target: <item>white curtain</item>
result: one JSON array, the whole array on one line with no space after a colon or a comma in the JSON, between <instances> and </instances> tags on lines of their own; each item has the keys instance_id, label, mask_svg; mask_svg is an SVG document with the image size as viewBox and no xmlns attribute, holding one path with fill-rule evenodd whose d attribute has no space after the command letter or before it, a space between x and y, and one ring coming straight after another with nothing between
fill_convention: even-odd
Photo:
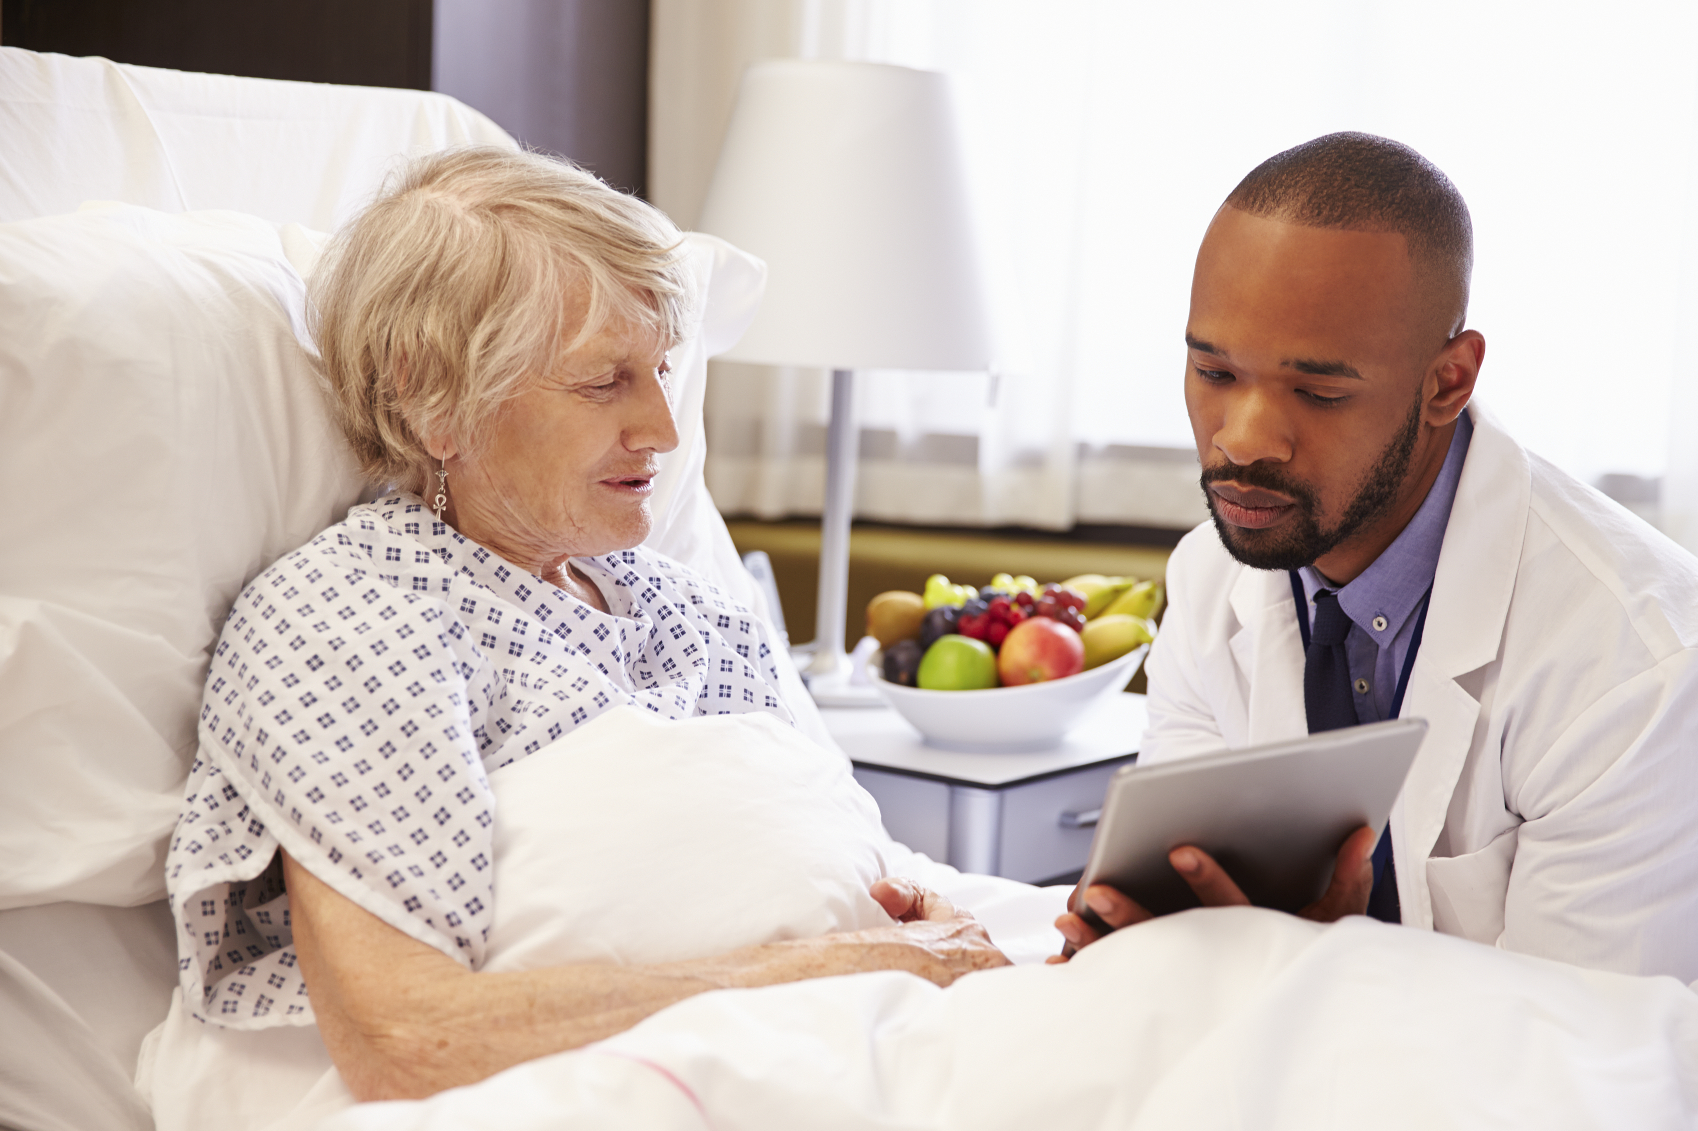
<instances>
[{"instance_id":1,"label":"white curtain","mask_svg":"<svg viewBox=\"0 0 1698 1131\"><path fill-rule=\"evenodd\" d=\"M1064 527L1080 521L1185 526L1202 515L1180 385L1188 288L1196 245L1219 200L1261 159L1332 129L1360 129L1407 141L1447 171L1470 202L1478 260L1470 321L1489 341L1480 394L1528 446L1586 481L1608 480L1626 493L1666 474L1662 500L1671 532L1698 545L1698 399L1689 347L1698 292L1689 267L1698 244L1698 4L1658 0L1614 4L1219 0L1189 5L1100 0L654 0L649 184L654 201L687 226L699 209L743 66L773 56L852 58L944 70L955 79L1000 340L997 375L868 374L861 379L862 466L856 509L864 517L923 522ZM824 377L814 372L719 366L708 392L709 483L723 510L770 515L817 512L823 476Z\"/></svg>"}]
</instances>

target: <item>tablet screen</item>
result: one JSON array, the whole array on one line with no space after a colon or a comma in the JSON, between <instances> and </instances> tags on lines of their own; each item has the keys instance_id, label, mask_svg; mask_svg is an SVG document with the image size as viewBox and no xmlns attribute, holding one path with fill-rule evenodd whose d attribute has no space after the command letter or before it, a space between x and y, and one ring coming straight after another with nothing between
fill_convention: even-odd
<instances>
[{"instance_id":1,"label":"tablet screen","mask_svg":"<svg viewBox=\"0 0 1698 1131\"><path fill-rule=\"evenodd\" d=\"M1216 859L1255 905L1296 912L1319 898L1329 884L1337 851L1353 831L1365 824L1381 832L1428 726L1423 719L1401 719L1321 733L1286 742L1122 770L1111 780L1079 891L1098 882L1115 887L1156 915L1200 905L1194 893L1166 859L1172 848L1198 846Z\"/></svg>"}]
</instances>

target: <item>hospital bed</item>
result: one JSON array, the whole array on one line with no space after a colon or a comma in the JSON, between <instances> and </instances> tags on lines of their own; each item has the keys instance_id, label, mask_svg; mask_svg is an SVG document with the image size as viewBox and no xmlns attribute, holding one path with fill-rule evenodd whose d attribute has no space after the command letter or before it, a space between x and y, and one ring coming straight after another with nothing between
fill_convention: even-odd
<instances>
[{"instance_id":1,"label":"hospital bed","mask_svg":"<svg viewBox=\"0 0 1698 1131\"><path fill-rule=\"evenodd\" d=\"M2 281L6 345L0 348L0 467L11 482L0 589L0 884L0 1124L22 1129L151 1127L130 1083L142 1037L162 1020L176 976L176 947L159 868L171 801L193 748L192 670L218 617L205 603L232 599L251 567L361 492L345 460L303 471L299 483L254 499L270 512L240 531L195 531L191 508L230 500L243 490L244 468L185 454L186 429L211 423L220 409L193 401L240 388L170 383L122 368L126 349L169 368L175 343L149 336L149 284L88 263L73 285L48 294L19 260L28 246L42 270L93 246L74 232L40 231L12 238ZM227 209L323 232L358 208L399 153L466 143L513 144L495 124L448 98L412 92L346 89L163 71L0 48L0 224L76 212L86 201L113 201L169 213ZM301 432L298 414L284 414L287 457L314 462L324 438ZM112 568L89 571L73 563L109 537ZM131 415L143 396L178 399L170 412ZM196 538L217 543L208 553L171 555ZM148 504L158 504L141 523L112 513ZM286 402L249 404L249 411L289 409ZM174 582L156 576L161 567L179 567Z\"/></svg>"},{"instance_id":2,"label":"hospital bed","mask_svg":"<svg viewBox=\"0 0 1698 1131\"><path fill-rule=\"evenodd\" d=\"M249 578L367 494L305 377L301 286L325 234L359 208L403 156L461 144L514 145L489 119L442 95L177 73L0 48L0 772L0 1126L42 1131L153 1126L131 1079L143 1039L164 1018L178 969L160 867L190 757L205 658L230 602ZM1430 1126L1432 1113L1479 1110L1481 1126L1543 1094L1570 1125L1677 1125L1698 1110L1698 1003L1668 979L1623 979L1508 958L1474 945L1360 922L1327 931L1259 912L1185 916L1094 946L1063 975L1037 967L969 979L949 995L895 974L695 998L592 1053L543 1060L428 1104L353 1109L338 1126L1029 1126L1073 1117L1087 1125L1198 1126L1198 1098L1234 1092L1216 1126L1328 1126L1354 1109L1336 1081L1362 1058L1362 1079L1403 1088L1411 1098L1382 1124ZM696 238L691 253L702 297L702 328L676 357L680 442L657 479L653 543L761 610L766 598L741 564L704 487L701 409L707 355L730 344L760 302L761 267L727 246ZM886 854L978 911L1013 957L1032 961L1052 949L1060 894L952 872L890 846ZM1402 1035L1393 1053L1355 1027L1367 1000ZM816 711L787 671L803 732L830 746ZM1468 1038L1458 1039L1455 1013L1482 994ZM1424 973L1387 980L1383 963L1406 961Z\"/></svg>"},{"instance_id":3,"label":"hospital bed","mask_svg":"<svg viewBox=\"0 0 1698 1131\"><path fill-rule=\"evenodd\" d=\"M158 862L193 744L198 668L234 593L269 560L329 523L365 490L310 401L276 385L300 374L285 364L261 391L244 380L240 332L191 357L178 339L186 325L155 310L161 298L226 297L218 280L144 278L128 262L84 263L61 286L41 287L40 272L100 251L109 230L74 225L15 233L9 243L0 385L0 467L9 481L0 602L0 893L0 1123L10 1127L146 1126L128 1085L142 1037L161 1020L177 968ZM403 156L464 144L516 145L489 119L444 95L182 73L0 48L0 224L74 213L87 202L117 202L170 214L242 213L307 267L319 238L361 207ZM702 341L679 370L681 446L667 457L656 495L656 545L723 581L748 604L761 601L702 485ZM145 230L141 213L110 213L105 228L129 228L128 252L178 245L180 271L215 271L254 252L242 242L256 232ZM739 259L744 275L720 280L713 319L739 321L737 305L758 302L761 278ZM251 523L210 527L198 514L234 506L252 511ZM289 348L298 325L258 346L258 353ZM215 431L257 414L233 445ZM278 279L279 297L298 319L300 296ZM147 412L144 399L175 401L168 412Z\"/></svg>"}]
</instances>

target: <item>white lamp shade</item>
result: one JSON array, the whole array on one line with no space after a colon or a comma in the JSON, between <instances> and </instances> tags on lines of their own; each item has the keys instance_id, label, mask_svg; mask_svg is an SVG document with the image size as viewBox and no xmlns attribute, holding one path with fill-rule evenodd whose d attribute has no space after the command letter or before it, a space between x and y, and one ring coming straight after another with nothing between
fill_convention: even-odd
<instances>
[{"instance_id":1,"label":"white lamp shade","mask_svg":"<svg viewBox=\"0 0 1698 1131\"><path fill-rule=\"evenodd\" d=\"M967 209L964 174L947 78L937 73L879 64L786 60L756 64L747 69L698 227L766 260L769 272L765 303L742 340L723 356L734 361L840 368L979 370L990 368L991 354L981 275Z\"/></svg>"}]
</instances>

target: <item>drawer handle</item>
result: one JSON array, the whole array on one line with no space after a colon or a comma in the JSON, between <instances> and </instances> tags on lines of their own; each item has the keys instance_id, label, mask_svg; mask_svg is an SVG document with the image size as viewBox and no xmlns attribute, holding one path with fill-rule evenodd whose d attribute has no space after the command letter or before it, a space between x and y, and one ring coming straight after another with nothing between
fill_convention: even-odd
<instances>
[{"instance_id":1,"label":"drawer handle","mask_svg":"<svg viewBox=\"0 0 1698 1131\"><path fill-rule=\"evenodd\" d=\"M1061 827L1070 829L1093 828L1097 825L1101 815L1101 807L1092 809L1076 811L1066 811L1060 814L1059 823Z\"/></svg>"}]
</instances>

